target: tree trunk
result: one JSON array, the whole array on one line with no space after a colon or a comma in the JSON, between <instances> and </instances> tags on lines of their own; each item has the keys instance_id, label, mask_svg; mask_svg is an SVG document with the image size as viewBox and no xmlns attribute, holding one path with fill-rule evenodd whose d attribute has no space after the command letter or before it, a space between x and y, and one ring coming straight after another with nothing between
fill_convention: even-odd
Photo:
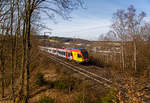
<instances>
[{"instance_id":1,"label":"tree trunk","mask_svg":"<svg viewBox=\"0 0 150 103\"><path fill-rule=\"evenodd\" d=\"M28 30L27 35L27 62L26 75L26 93L27 99L26 103L28 103L29 93L29 84L30 74L30 70L29 72L30 68L30 51L31 47L30 40L30 16L29 18L28 25L27 24L28 28L27 32Z\"/></svg>"},{"instance_id":2,"label":"tree trunk","mask_svg":"<svg viewBox=\"0 0 150 103\"><path fill-rule=\"evenodd\" d=\"M125 68L125 64L124 51L124 42L122 40L121 45L121 56L122 62L122 66L123 72Z\"/></svg>"},{"instance_id":3,"label":"tree trunk","mask_svg":"<svg viewBox=\"0 0 150 103\"><path fill-rule=\"evenodd\" d=\"M31 0L28 0L27 3L27 11L28 9L27 13L26 17L27 15L27 23L26 21L27 25L26 26L27 30L26 28L27 33L26 31L27 35L27 61L26 76L26 98L25 103L29 103L28 98L29 100L29 85L30 73L29 69L30 71L30 51L31 47L30 40L30 36L31 22Z\"/></svg>"},{"instance_id":4,"label":"tree trunk","mask_svg":"<svg viewBox=\"0 0 150 103\"><path fill-rule=\"evenodd\" d=\"M14 43L15 56L16 57L15 60L15 68L16 70L18 66L17 61L17 53L18 39L18 35L20 35L20 11L19 4L19 0L16 0L17 12L18 12L17 17L18 15L17 22L17 29L15 35L15 45Z\"/></svg>"},{"instance_id":5,"label":"tree trunk","mask_svg":"<svg viewBox=\"0 0 150 103\"><path fill-rule=\"evenodd\" d=\"M20 87L21 85L20 89L20 93L22 97L24 85L24 78L25 74L24 76L25 72L26 64L26 39L25 26L25 22L24 20L23 30L22 34L23 32L23 37L22 35L23 39L23 43L22 41L23 45L23 51L22 62L23 66L22 64L21 78L21 80Z\"/></svg>"},{"instance_id":6,"label":"tree trunk","mask_svg":"<svg viewBox=\"0 0 150 103\"><path fill-rule=\"evenodd\" d=\"M1 81L1 97L4 98L4 66L5 62L4 53L4 47L3 49L4 41L2 36L1 38L1 42L0 40L1 44L1 48L0 49L1 49L0 54L1 52L0 56L1 62L1 79L0 77Z\"/></svg>"},{"instance_id":7,"label":"tree trunk","mask_svg":"<svg viewBox=\"0 0 150 103\"><path fill-rule=\"evenodd\" d=\"M10 28L10 32L12 39L11 43L12 42L11 54L12 52L11 57L11 61L12 65L11 72L11 84L12 88L11 86L12 92L12 98L14 103L15 103L14 92L14 46L13 33L13 21L14 15L13 17L14 13L14 1L15 0L11 1L11 19L10 17L11 21Z\"/></svg>"},{"instance_id":8,"label":"tree trunk","mask_svg":"<svg viewBox=\"0 0 150 103\"><path fill-rule=\"evenodd\" d=\"M136 41L134 39L134 68L136 72L137 70L137 66L136 61L137 63L136 58L136 51L137 53L136 46Z\"/></svg>"},{"instance_id":9,"label":"tree trunk","mask_svg":"<svg viewBox=\"0 0 150 103\"><path fill-rule=\"evenodd\" d=\"M4 98L4 60L1 60L1 97ZM3 58L2 57L2 59L3 59Z\"/></svg>"}]
</instances>

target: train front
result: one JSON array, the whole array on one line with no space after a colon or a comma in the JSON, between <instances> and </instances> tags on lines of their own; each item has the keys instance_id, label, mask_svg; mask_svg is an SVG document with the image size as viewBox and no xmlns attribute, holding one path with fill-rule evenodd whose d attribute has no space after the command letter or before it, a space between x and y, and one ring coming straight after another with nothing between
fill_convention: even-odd
<instances>
[{"instance_id":1,"label":"train front","mask_svg":"<svg viewBox=\"0 0 150 103\"><path fill-rule=\"evenodd\" d=\"M80 49L82 56L83 62L85 63L89 61L88 57L88 53L86 49Z\"/></svg>"}]
</instances>

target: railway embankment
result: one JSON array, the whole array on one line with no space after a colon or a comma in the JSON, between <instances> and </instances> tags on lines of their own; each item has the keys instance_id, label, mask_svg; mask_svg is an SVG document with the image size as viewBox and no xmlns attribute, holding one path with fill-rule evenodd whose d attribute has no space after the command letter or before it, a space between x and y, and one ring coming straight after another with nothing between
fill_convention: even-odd
<instances>
[{"instance_id":1,"label":"railway embankment","mask_svg":"<svg viewBox=\"0 0 150 103\"><path fill-rule=\"evenodd\" d=\"M116 94L117 92L112 89L105 88L104 85L99 85L91 79L89 79L83 75L79 74L79 73L74 71L63 65L58 63L52 59L49 58L49 56L41 54L43 57L40 61L42 65L38 69L34 71L34 74L31 79L33 81L33 85L32 85L30 102L33 103L34 103L46 100L50 101L50 100L56 103L79 103L82 101L86 103L103 103L106 101L117 100ZM79 67L79 64L73 63L75 65ZM82 66L86 67L84 69L88 66Z\"/></svg>"},{"instance_id":2,"label":"railway embankment","mask_svg":"<svg viewBox=\"0 0 150 103\"><path fill-rule=\"evenodd\" d=\"M149 97L149 92L150 88L148 80L142 79L144 78L139 78L134 76L128 75L123 72L119 72L118 70L113 69L110 67L109 66L105 67L100 67L93 65L82 65L72 62L67 62L66 60L59 57L54 56L50 55L48 57L52 60L61 65L66 67L67 69L67 71L73 70L76 74L78 73L77 77L80 77L82 75L84 81L87 80L88 80L88 84L90 84L92 88L97 89L98 89L99 92L101 89L102 88L109 88L109 90L113 88L115 89L117 94L115 95L116 97L117 98L123 101L128 101L128 99L131 99L131 94L133 97L134 101L141 102L148 102L150 98ZM95 83L96 81L98 83ZM95 82L93 82L94 80ZM89 82L90 81L92 82Z\"/></svg>"}]
</instances>

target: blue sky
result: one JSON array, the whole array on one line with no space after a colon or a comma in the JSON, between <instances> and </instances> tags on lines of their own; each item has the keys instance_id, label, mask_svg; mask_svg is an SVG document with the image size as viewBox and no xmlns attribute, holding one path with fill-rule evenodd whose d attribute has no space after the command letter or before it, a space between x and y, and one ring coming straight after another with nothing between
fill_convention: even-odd
<instances>
[{"instance_id":1,"label":"blue sky","mask_svg":"<svg viewBox=\"0 0 150 103\"><path fill-rule=\"evenodd\" d=\"M81 38L91 40L97 40L99 36L100 35L109 31L112 19L112 16L114 12L116 12L117 9L125 9L131 5L132 3L137 10L137 12L141 12L142 11L146 12L147 16L145 19L145 20L150 22L150 0L85 0L87 7L87 9L83 9L79 8L79 9L72 12L71 14L72 18L68 21L61 19L56 19L57 23L58 24L53 23L51 20L47 19L44 22L46 26L52 29L52 33L51 36L71 37ZM41 32L49 32L49 31L45 29Z\"/></svg>"}]
</instances>

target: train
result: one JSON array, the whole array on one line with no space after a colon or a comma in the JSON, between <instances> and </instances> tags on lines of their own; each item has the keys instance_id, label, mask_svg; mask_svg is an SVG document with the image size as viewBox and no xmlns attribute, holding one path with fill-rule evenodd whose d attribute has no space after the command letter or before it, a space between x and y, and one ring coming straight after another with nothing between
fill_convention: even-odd
<instances>
[{"instance_id":1,"label":"train","mask_svg":"<svg viewBox=\"0 0 150 103\"><path fill-rule=\"evenodd\" d=\"M49 52L51 54L59 56L65 58L69 60L72 60L79 63L87 63L89 61L88 57L88 53L86 49L82 48L61 48L47 47L40 47L42 51L43 50Z\"/></svg>"}]
</instances>

